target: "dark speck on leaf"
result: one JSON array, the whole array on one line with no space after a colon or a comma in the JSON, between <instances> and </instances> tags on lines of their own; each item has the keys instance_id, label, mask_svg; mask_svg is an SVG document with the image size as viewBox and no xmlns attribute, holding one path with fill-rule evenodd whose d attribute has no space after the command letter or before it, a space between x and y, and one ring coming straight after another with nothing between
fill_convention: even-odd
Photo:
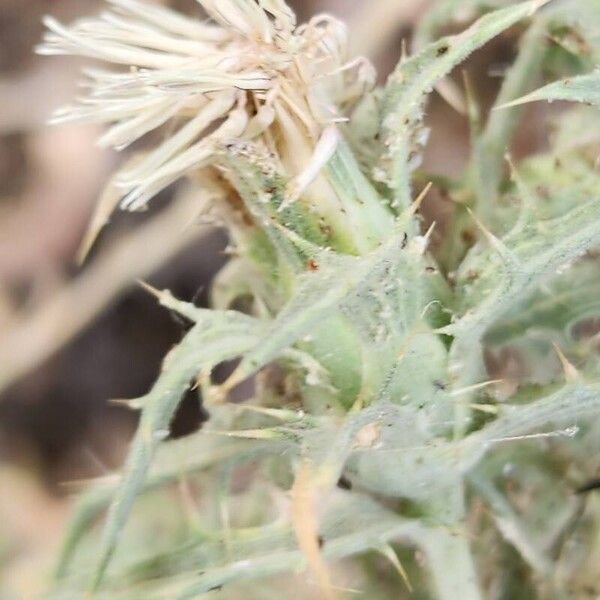
<instances>
[{"instance_id":1,"label":"dark speck on leaf","mask_svg":"<svg viewBox=\"0 0 600 600\"><path fill-rule=\"evenodd\" d=\"M344 476L341 476L339 480L338 479L337 487L344 490L350 491L352 488L352 484L350 480Z\"/></svg>"},{"instance_id":2,"label":"dark speck on leaf","mask_svg":"<svg viewBox=\"0 0 600 600\"><path fill-rule=\"evenodd\" d=\"M461 232L461 237L464 242L469 245L475 244L476 238L475 234L471 231L467 229L466 229Z\"/></svg>"}]
</instances>

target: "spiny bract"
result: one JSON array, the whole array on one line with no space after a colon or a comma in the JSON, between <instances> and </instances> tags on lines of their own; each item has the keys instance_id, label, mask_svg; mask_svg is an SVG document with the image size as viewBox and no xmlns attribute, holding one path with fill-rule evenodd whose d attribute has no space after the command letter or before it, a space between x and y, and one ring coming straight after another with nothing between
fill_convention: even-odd
<instances>
[{"instance_id":1,"label":"spiny bract","mask_svg":"<svg viewBox=\"0 0 600 600\"><path fill-rule=\"evenodd\" d=\"M42 54L78 54L118 66L86 70L86 95L56 115L55 121L97 121L111 125L99 143L121 150L159 127L169 132L154 149L135 154L115 176L87 239L88 246L114 207L142 209L158 192L184 176L189 179L201 209L230 233L233 258L214 284L214 309L201 309L158 291L159 301L194 324L169 356L153 389L130 405L141 410L140 423L120 482L103 484L83 496L60 558L58 593L78 595L88 583L108 598L191 598L212 590L257 592L244 582L261 578L257 598L280 597L282 572L304 573L308 597L342 595L342 585L358 588L369 598L397 598L407 586L439 599L591 597L600 593L593 566L600 556L600 504L571 491L597 473L600 435L597 319L600 315L600 188L598 108L573 104L555 114L550 149L514 163L505 159L525 102L557 99L600 105L600 8L597 0L494 2L438 0L414 34L415 54L404 57L383 87L376 87L374 69L366 59L348 56L345 25L324 15L299 26L284 0L199 0L211 22L190 19L147 2L110 0L112 10L65 28L50 17ZM516 59L505 75L495 107L483 121L469 85L467 100L472 129L472 157L464 175L455 181L433 176L434 187L454 201L453 214L430 249L434 226L424 226L419 210L430 177L420 166L428 135L424 120L427 96L471 53L508 29L523 33ZM170 422L183 394L197 384L210 419L201 432L181 441L167 441ZM229 391L254 376L254 396L243 403L228 403ZM213 368L232 359L242 360L223 385L212 383ZM109 505L100 548L92 550L91 523ZM454 18L471 25L460 34L437 39ZM186 510L168 494L172 483L183 485ZM531 91L542 74L565 80ZM247 315L231 309L240 298L252 299ZM121 535L138 496L135 527ZM384 570L380 560L387 560L405 582Z\"/></svg>"}]
</instances>

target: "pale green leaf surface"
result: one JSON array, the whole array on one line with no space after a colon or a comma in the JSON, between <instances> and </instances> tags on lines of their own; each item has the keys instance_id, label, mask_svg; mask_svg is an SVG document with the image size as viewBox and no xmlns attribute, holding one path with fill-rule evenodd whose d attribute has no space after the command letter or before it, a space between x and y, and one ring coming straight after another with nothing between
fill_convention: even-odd
<instances>
[{"instance_id":1,"label":"pale green leaf surface","mask_svg":"<svg viewBox=\"0 0 600 600\"><path fill-rule=\"evenodd\" d=\"M505 156L523 115L521 111L504 111L492 110L483 131L473 136L472 166L474 191L477 197L477 213L486 224L492 223L497 203L498 190L504 176ZM516 59L505 75L494 106L502 106L534 88L542 68L547 45L547 33L544 21L540 20L532 25L521 40L519 53Z\"/></svg>"},{"instance_id":2,"label":"pale green leaf surface","mask_svg":"<svg viewBox=\"0 0 600 600\"><path fill-rule=\"evenodd\" d=\"M502 411L501 416L477 433L473 434L469 443L481 444L479 452L474 452L465 463L473 465L497 444L509 443L518 441L519 437L535 434L557 433L557 437L567 438L577 434L578 430L590 423L590 419L600 416L600 389L597 384L576 383L567 385L554 393L523 406L508 406Z\"/></svg>"},{"instance_id":3,"label":"pale green leaf surface","mask_svg":"<svg viewBox=\"0 0 600 600\"><path fill-rule=\"evenodd\" d=\"M423 142L422 130L423 108L426 97L432 90L437 81L446 75L458 64L467 58L470 54L503 31L522 19L532 15L544 1L526 2L487 14L461 34L436 41L411 58L401 62L387 83L383 104L381 134L384 149L380 157L379 176L394 192L393 204L398 208L406 207L411 202L410 177L414 162L422 150Z\"/></svg>"},{"instance_id":4,"label":"pale green leaf surface","mask_svg":"<svg viewBox=\"0 0 600 600\"><path fill-rule=\"evenodd\" d=\"M329 364L336 361L335 350L324 345L321 339L325 331L335 339L337 327L351 331L367 350L363 355L362 388L365 402L386 393L399 402L403 395L399 390L408 386L393 384L395 367L407 381L414 375L432 389L445 361L445 352L439 340L426 325L426 306L432 300L427 271L416 240L410 243L400 227L398 232L376 250L360 258L340 255L332 252L321 252L314 260L315 271L299 276L296 294L278 315L259 344L245 356L232 379L232 383L238 383L281 355L282 351L300 341L303 348L321 349L324 353L316 357L331 374L333 385L339 388L347 385L337 383ZM345 365L337 364L341 378L345 381L355 368L356 362ZM413 391L423 394L425 388L414 380ZM431 362L423 362L425 350Z\"/></svg>"},{"instance_id":5,"label":"pale green leaf surface","mask_svg":"<svg viewBox=\"0 0 600 600\"><path fill-rule=\"evenodd\" d=\"M429 9L417 25L413 42L414 47L419 50L436 39L444 28L450 23L454 25L463 24L480 16L482 12L503 8L511 4L515 4L515 0L437 0Z\"/></svg>"},{"instance_id":6,"label":"pale green leaf surface","mask_svg":"<svg viewBox=\"0 0 600 600\"><path fill-rule=\"evenodd\" d=\"M553 123L553 144L556 151L559 155L569 152L580 151L589 149L593 151L600 148L600 128L590 127L590 122L594 122L598 117L597 107L575 104L569 110L563 111Z\"/></svg>"},{"instance_id":7,"label":"pale green leaf surface","mask_svg":"<svg viewBox=\"0 0 600 600\"><path fill-rule=\"evenodd\" d=\"M560 28L565 26L569 28L566 34L566 39L558 37L558 42L566 49L593 65L600 61L600 13L597 0L556 0L548 6L547 13L552 22ZM575 31L575 35L571 35L571 30ZM553 32L556 37L558 32Z\"/></svg>"},{"instance_id":8,"label":"pale green leaf surface","mask_svg":"<svg viewBox=\"0 0 600 600\"><path fill-rule=\"evenodd\" d=\"M377 192L363 173L358 162L345 141L341 141L338 150L329 162L326 170L329 181L341 202L343 211L352 229L360 232L361 253L365 253L375 248L393 233L394 225L394 218L385 201Z\"/></svg>"},{"instance_id":9,"label":"pale green leaf surface","mask_svg":"<svg viewBox=\"0 0 600 600\"><path fill-rule=\"evenodd\" d=\"M137 495L143 485L157 447L168 434L170 422L183 394L192 384L201 370L210 370L220 362L234 358L247 351L257 342L262 332L262 323L236 312L199 311L201 317L182 341L167 357L163 371L150 392L142 400L142 412L139 426L128 455L122 482L110 507L104 532L94 584L96 588L101 581Z\"/></svg>"},{"instance_id":10,"label":"pale green leaf surface","mask_svg":"<svg viewBox=\"0 0 600 600\"><path fill-rule=\"evenodd\" d=\"M494 519L497 527L505 539L516 548L531 567L541 576L546 577L552 572L553 565L551 560L537 540L533 539L531 529L527 527L527 523L522 520L510 504L506 497L498 491L494 484L479 474L473 474L469 479L470 483L477 492L485 501L492 510Z\"/></svg>"},{"instance_id":11,"label":"pale green leaf surface","mask_svg":"<svg viewBox=\"0 0 600 600\"><path fill-rule=\"evenodd\" d=\"M530 186L520 175L516 175L517 187L523 206L521 216L502 240L487 234L487 240L474 247L461 266L459 272L460 289L463 295L462 315L444 331L455 336L450 354L451 370L459 386L470 385L480 380L484 375L481 340L490 328L535 291L539 285L555 278L587 252L600 244L600 204L598 196L598 175L590 169L576 174L569 172L569 166L547 172L546 184L552 184L548 191L549 197L542 197L540 190L533 191Z\"/></svg>"},{"instance_id":12,"label":"pale green leaf surface","mask_svg":"<svg viewBox=\"0 0 600 600\"><path fill-rule=\"evenodd\" d=\"M551 83L519 99L501 106L498 108L507 108L531 102L540 101L544 100L550 102L560 100L578 102L600 106L600 72L595 72L590 74L577 76L559 81Z\"/></svg>"},{"instance_id":13,"label":"pale green leaf surface","mask_svg":"<svg viewBox=\"0 0 600 600\"><path fill-rule=\"evenodd\" d=\"M144 493L175 482L183 476L187 477L240 457L249 460L278 451L279 446L275 443L240 439L220 438L200 432L184 439L161 444L157 449L153 463L138 493ZM120 484L116 476L114 481L101 480L91 489L83 494L76 504L61 550L56 569L56 577L61 578L65 575L74 554L83 537L98 517L110 504Z\"/></svg>"},{"instance_id":14,"label":"pale green leaf surface","mask_svg":"<svg viewBox=\"0 0 600 600\"><path fill-rule=\"evenodd\" d=\"M450 441L441 438L433 439L430 421L418 413L403 407L388 405L374 407L372 412L366 413L363 418L380 426L380 435L370 448L356 448L349 459L347 469L361 486L383 495L424 501L443 496L460 483L467 473L498 445L515 443L529 435L548 434L567 439L576 432L576 428L585 426L591 418L600 416L600 389L595 385L573 384L524 406L506 406L497 419L482 429L459 441Z\"/></svg>"},{"instance_id":15,"label":"pale green leaf surface","mask_svg":"<svg viewBox=\"0 0 600 600\"><path fill-rule=\"evenodd\" d=\"M117 589L131 589L130 593L152 598L196 598L202 594L239 581L249 581L268 578L278 574L301 571L307 568L306 558L298 548L292 526L284 522L274 522L260 527L243 530L229 530L226 536L222 531L200 536L164 555L150 556L144 560L129 565L113 576L109 582ZM416 520L406 519L385 508L367 496L333 490L324 501L324 513L320 523L319 532L323 542L323 557L330 562L376 549L388 542L410 541L418 544L435 536L435 530L429 530ZM149 589L135 587L137 579L158 560L164 565L167 574L156 578ZM108 588L103 598L113 597Z\"/></svg>"},{"instance_id":16,"label":"pale green leaf surface","mask_svg":"<svg viewBox=\"0 0 600 600\"><path fill-rule=\"evenodd\" d=\"M418 521L402 518L365 496L344 494L339 492L328 498L326 512L320 527L320 534L324 542L322 552L325 559L331 561L358 554L377 548L388 541L411 540L418 543L420 536L425 536L427 531ZM179 597L183 600L191 599L209 590L241 579L254 579L306 568L307 564L305 556L297 549L274 550L272 540L263 547L258 556L244 554L245 559L215 568L206 569Z\"/></svg>"},{"instance_id":17,"label":"pale green leaf surface","mask_svg":"<svg viewBox=\"0 0 600 600\"><path fill-rule=\"evenodd\" d=\"M600 268L596 262L586 261L569 268L566 273L540 288L534 295L526 299L492 327L486 336L486 342L493 344L501 344L524 335L532 328L554 330L567 335L572 335L572 328L583 320L600 315Z\"/></svg>"}]
</instances>

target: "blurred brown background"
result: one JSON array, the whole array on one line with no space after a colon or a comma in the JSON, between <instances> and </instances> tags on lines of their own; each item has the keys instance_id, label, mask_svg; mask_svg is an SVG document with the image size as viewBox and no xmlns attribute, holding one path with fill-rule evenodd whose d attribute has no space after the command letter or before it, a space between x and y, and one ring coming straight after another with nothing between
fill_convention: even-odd
<instances>
[{"instance_id":1,"label":"blurred brown background","mask_svg":"<svg viewBox=\"0 0 600 600\"><path fill-rule=\"evenodd\" d=\"M169 230L168 202L173 190L163 194L146 214L116 214L82 269L74 259L93 208L104 183L119 159L116 154L99 150L94 143L100 131L96 126L47 127L44 122L53 110L74 96L81 63L71 58L40 58L31 51L42 34L41 16L49 12L64 22L101 10L103 3L95 0L0 0L0 579L0 600L35 597L62 532L71 499L67 482L96 477L119 466L136 417L107 400L142 396L152 384L164 355L181 336L182 327L133 281L143 279L184 299L205 303L210 279L224 262L225 237L220 231L180 237ZM428 2L421 0L297 0L293 3L301 20L324 9L349 21L355 49L371 55L383 77L398 59L402 38L409 40L412 25ZM427 159L433 169L451 175L464 165L468 151L466 121L436 96L429 113L435 129ZM172 430L175 436L196 429L202 418L198 404L191 399L183 405ZM473 58L473 70L510 59L510 39ZM184 12L201 15L195 0L173 0L172 4ZM479 86L484 97L491 97L498 83L490 77Z\"/></svg>"}]
</instances>

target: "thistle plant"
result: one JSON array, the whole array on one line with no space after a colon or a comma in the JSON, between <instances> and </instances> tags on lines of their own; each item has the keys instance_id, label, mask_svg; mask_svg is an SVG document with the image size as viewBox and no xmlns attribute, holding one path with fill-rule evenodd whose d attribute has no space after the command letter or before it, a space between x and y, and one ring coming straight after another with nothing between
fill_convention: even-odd
<instances>
[{"instance_id":1,"label":"thistle plant","mask_svg":"<svg viewBox=\"0 0 600 600\"><path fill-rule=\"evenodd\" d=\"M86 586L106 598L194 598L218 589L221 597L280 597L279 575L293 573L309 584L308 597L338 598L353 588L369 598L409 597L472 600L483 598L593 598L600 592L594 567L600 556L600 505L597 497L573 492L598 476L600 420L597 319L600 315L600 191L598 113L600 95L600 7L597 0L494 2L442 0L433 5L415 33L413 54L404 56L384 86L378 87L373 67L366 59L349 56L346 27L330 16L318 16L300 26L284 0L198 0L211 21L193 20L156 5L130 0L110 0L111 11L66 27L49 18L42 54L78 54L114 65L112 70L87 69L86 96L56 114L55 121L95 121L110 125L99 143L121 150L159 127L167 132L153 150L135 154L115 176L94 221L93 234L113 208L143 210L158 192L184 177L197 199L198 213L229 231L231 260L213 284L213 307L205 310L153 289L161 305L189 320L189 332L169 354L152 390L128 404L140 412L140 423L121 477L100 482L81 497L59 561L56 585L62 597L78 597ZM483 118L472 83L466 86L472 153L467 170L454 180L425 172L420 161L427 141L426 102L435 87L474 51L510 28L521 36L514 63L506 73L494 108ZM507 153L522 116L522 104L542 100L572 101L552 117L549 148L516 162ZM169 424L183 395L193 388L211 417L200 432L181 440L169 441ZM453 216L441 227L425 224L419 207L432 188L451 199ZM224 383L215 383L214 368L232 359L240 361ZM251 398L233 403L231 392L246 380L253 380ZM459 11L466 30L440 38ZM109 507L100 540L96 541L94 522Z\"/></svg>"}]
</instances>

